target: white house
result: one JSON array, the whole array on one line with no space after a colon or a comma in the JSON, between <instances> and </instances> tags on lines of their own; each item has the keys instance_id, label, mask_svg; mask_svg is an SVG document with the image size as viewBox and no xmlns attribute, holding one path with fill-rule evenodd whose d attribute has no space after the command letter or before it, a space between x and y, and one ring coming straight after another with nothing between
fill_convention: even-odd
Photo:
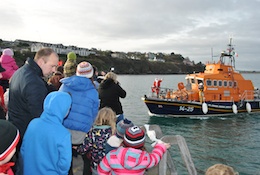
<instances>
[{"instance_id":1,"label":"white house","mask_svg":"<svg viewBox=\"0 0 260 175\"><path fill-rule=\"evenodd\" d=\"M62 44L58 44L42 43L34 43L32 44L31 45L31 52L36 52L42 48L45 47L49 47L54 50L57 54L66 54L73 51L74 52L79 55L82 56L87 56L91 54L97 55L96 54L96 52L89 50L85 48L78 48L74 46L63 46Z\"/></svg>"}]
</instances>

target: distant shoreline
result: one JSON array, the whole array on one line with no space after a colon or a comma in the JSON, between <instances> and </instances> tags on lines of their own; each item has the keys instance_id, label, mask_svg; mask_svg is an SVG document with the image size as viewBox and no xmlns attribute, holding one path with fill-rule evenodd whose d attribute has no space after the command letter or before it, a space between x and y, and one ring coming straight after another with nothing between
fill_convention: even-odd
<instances>
[{"instance_id":1,"label":"distant shoreline","mask_svg":"<svg viewBox=\"0 0 260 175\"><path fill-rule=\"evenodd\" d=\"M260 73L260 71L247 71L237 70L241 73Z\"/></svg>"}]
</instances>

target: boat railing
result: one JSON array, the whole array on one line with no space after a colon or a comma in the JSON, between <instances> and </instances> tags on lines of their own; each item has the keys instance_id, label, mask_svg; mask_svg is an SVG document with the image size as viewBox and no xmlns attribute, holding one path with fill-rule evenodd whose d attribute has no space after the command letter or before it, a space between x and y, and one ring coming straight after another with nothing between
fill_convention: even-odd
<instances>
[{"instance_id":1,"label":"boat railing","mask_svg":"<svg viewBox=\"0 0 260 175\"><path fill-rule=\"evenodd\" d=\"M254 90L254 98L256 99L260 99L260 90L256 87Z\"/></svg>"},{"instance_id":2,"label":"boat railing","mask_svg":"<svg viewBox=\"0 0 260 175\"><path fill-rule=\"evenodd\" d=\"M260 99L260 93L258 89L256 90L248 90L244 91L244 92L241 96L241 100L243 101L246 100L244 101L255 99Z\"/></svg>"},{"instance_id":3,"label":"boat railing","mask_svg":"<svg viewBox=\"0 0 260 175\"><path fill-rule=\"evenodd\" d=\"M150 96L155 97L166 97L167 93L174 91L173 89L161 87L151 87L152 93L152 95Z\"/></svg>"},{"instance_id":4,"label":"boat railing","mask_svg":"<svg viewBox=\"0 0 260 175\"><path fill-rule=\"evenodd\" d=\"M155 89L154 91L152 86L152 90L151 97L163 99L175 101L176 100L188 101L192 101L196 99L191 99L193 98L193 94L195 94L195 92L191 90L181 89L183 90L168 88L162 87L158 87L155 92ZM257 87L255 90L245 90L241 96L240 99L242 101L246 101L255 99L259 99L260 101L260 91ZM215 101L221 101L226 102L231 100L227 100L221 99L223 100L218 99ZM214 101L216 100L212 100L210 101Z\"/></svg>"},{"instance_id":5,"label":"boat railing","mask_svg":"<svg viewBox=\"0 0 260 175\"><path fill-rule=\"evenodd\" d=\"M167 88L163 87L160 87L155 90L153 86L152 88L152 93L151 97L170 100L176 101L174 100L180 100L187 101L189 97L189 94L191 98L192 98L192 94L194 94L194 92L190 90L182 89L183 90ZM195 99L189 99L189 100L193 100Z\"/></svg>"}]
</instances>

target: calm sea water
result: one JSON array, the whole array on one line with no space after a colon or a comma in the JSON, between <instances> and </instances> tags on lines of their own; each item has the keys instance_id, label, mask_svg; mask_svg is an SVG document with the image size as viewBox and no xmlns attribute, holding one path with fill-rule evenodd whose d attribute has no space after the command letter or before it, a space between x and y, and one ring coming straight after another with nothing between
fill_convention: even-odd
<instances>
[{"instance_id":1,"label":"calm sea water","mask_svg":"<svg viewBox=\"0 0 260 175\"><path fill-rule=\"evenodd\" d=\"M252 115L247 114L241 115L235 115L230 117L210 118L205 118L201 117L200 119L188 118L168 118L150 117L148 114L148 110L141 98L145 94L149 94L151 85L156 77L164 79L163 80L161 87L168 87L177 88L178 82L184 82L185 75L119 75L118 79L122 86L127 92L127 96L125 99L121 99L125 116L133 121L137 125L152 124L156 124L160 126L164 135L180 135L184 137L187 143L194 163L198 173L202 175L209 166L218 163L226 164L231 166L242 175L260 175L260 115ZM188 174L185 168L177 147L171 146L170 151L177 169L179 175L184 175ZM260 83L259 74L243 74L244 78L252 80L255 86L260 88Z\"/></svg>"}]
</instances>

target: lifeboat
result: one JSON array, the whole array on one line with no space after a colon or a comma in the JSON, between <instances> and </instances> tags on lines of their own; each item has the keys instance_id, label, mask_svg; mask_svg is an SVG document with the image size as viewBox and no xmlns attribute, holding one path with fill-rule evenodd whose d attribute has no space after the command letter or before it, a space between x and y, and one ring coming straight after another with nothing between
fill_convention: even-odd
<instances>
[{"instance_id":1,"label":"lifeboat","mask_svg":"<svg viewBox=\"0 0 260 175\"><path fill-rule=\"evenodd\" d=\"M217 62L207 62L204 72L189 74L185 77L186 84L179 82L176 89L166 88L160 88L157 96L148 96L146 95L142 98L148 109L150 114L155 116L159 115L179 117L202 116L213 116L234 115L242 113L256 113L260 112L260 93L258 88L255 88L251 80L246 80L240 73L235 70L235 65L234 48L232 44L232 38L230 38L227 51L222 52Z\"/></svg>"}]
</instances>

